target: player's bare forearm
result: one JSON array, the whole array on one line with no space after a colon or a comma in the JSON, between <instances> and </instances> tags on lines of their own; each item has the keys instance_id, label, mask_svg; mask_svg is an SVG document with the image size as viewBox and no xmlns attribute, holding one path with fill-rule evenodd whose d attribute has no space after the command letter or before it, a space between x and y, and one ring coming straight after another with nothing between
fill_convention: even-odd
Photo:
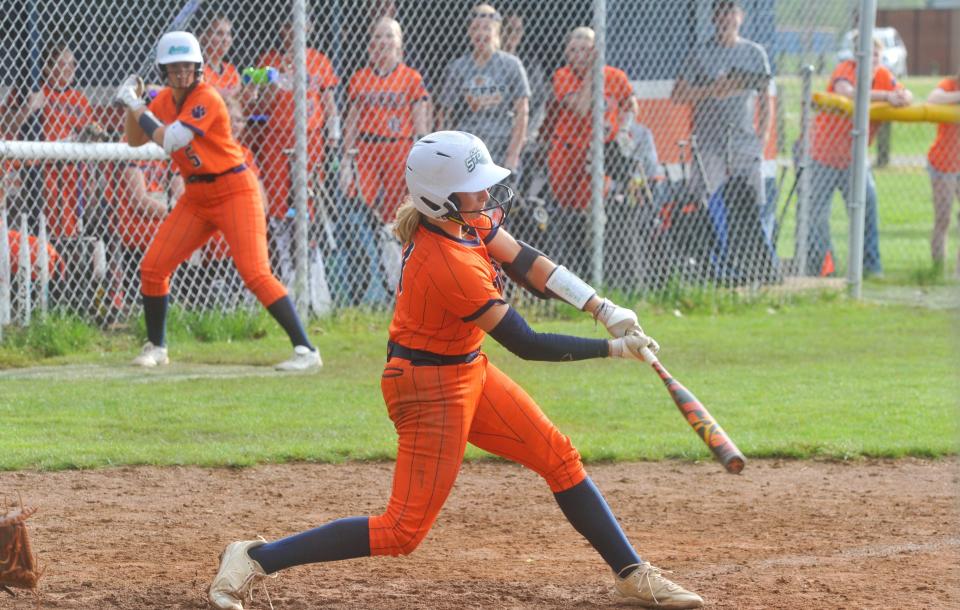
<instances>
[{"instance_id":1,"label":"player's bare forearm","mask_svg":"<svg viewBox=\"0 0 960 610\"><path fill-rule=\"evenodd\" d=\"M927 102L933 104L960 104L960 91L948 92L940 88L937 88L928 95Z\"/></svg>"},{"instance_id":2,"label":"player's bare forearm","mask_svg":"<svg viewBox=\"0 0 960 610\"><path fill-rule=\"evenodd\" d=\"M511 132L511 138L506 153L505 163L508 169L514 170L518 167L520 154L525 141L525 137L528 123L529 105L529 98L518 98L514 104L514 119Z\"/></svg>"},{"instance_id":3,"label":"player's bare forearm","mask_svg":"<svg viewBox=\"0 0 960 610\"><path fill-rule=\"evenodd\" d=\"M343 139L342 152L345 154L354 149L356 145L356 141L358 136L358 132L359 110L354 103L348 111L343 133Z\"/></svg>"},{"instance_id":4,"label":"player's bare forearm","mask_svg":"<svg viewBox=\"0 0 960 610\"><path fill-rule=\"evenodd\" d=\"M127 109L125 112L124 130L128 145L132 147L137 147L147 143L150 139L139 125L136 116L133 111Z\"/></svg>"},{"instance_id":5,"label":"player's bare forearm","mask_svg":"<svg viewBox=\"0 0 960 610\"><path fill-rule=\"evenodd\" d=\"M424 99L414 103L412 107L412 118L414 134L418 138L428 133L428 116L429 104L428 100Z\"/></svg>"},{"instance_id":6,"label":"player's bare forearm","mask_svg":"<svg viewBox=\"0 0 960 610\"><path fill-rule=\"evenodd\" d=\"M773 108L768 93L765 88L759 94L760 113L758 125L758 135L761 146L761 151L765 150L773 115Z\"/></svg>"},{"instance_id":7,"label":"player's bare forearm","mask_svg":"<svg viewBox=\"0 0 960 610\"><path fill-rule=\"evenodd\" d=\"M164 136L166 129L166 125L162 125L153 132L152 136L148 136L143 130L139 124L140 117L147 111L147 107L142 107L135 110L127 109L126 114L125 130L130 146L140 146L152 140L155 143L162 147L164 143Z\"/></svg>"}]
</instances>

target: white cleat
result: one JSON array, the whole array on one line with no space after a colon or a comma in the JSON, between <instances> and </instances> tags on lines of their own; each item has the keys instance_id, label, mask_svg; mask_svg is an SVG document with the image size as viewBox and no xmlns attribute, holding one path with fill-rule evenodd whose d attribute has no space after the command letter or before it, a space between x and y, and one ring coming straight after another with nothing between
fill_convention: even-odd
<instances>
[{"instance_id":1,"label":"white cleat","mask_svg":"<svg viewBox=\"0 0 960 610\"><path fill-rule=\"evenodd\" d=\"M662 576L661 570L646 562L638 564L637 569L625 578L616 577L615 590L622 602L640 606L646 608L677 610L700 608L704 602L700 596L685 589Z\"/></svg>"},{"instance_id":2,"label":"white cleat","mask_svg":"<svg viewBox=\"0 0 960 610\"><path fill-rule=\"evenodd\" d=\"M311 350L305 346L295 346L293 357L276 365L275 369L279 371L307 371L321 368L323 363L318 350L316 349Z\"/></svg>"},{"instance_id":3,"label":"white cleat","mask_svg":"<svg viewBox=\"0 0 960 610\"><path fill-rule=\"evenodd\" d=\"M166 347L159 347L154 345L148 341L143 347L141 353L132 360L132 365L149 368L169 364L168 352Z\"/></svg>"},{"instance_id":4,"label":"white cleat","mask_svg":"<svg viewBox=\"0 0 960 610\"><path fill-rule=\"evenodd\" d=\"M240 541L229 544L220 556L220 564L218 572L208 590L208 599L214 607L223 610L243 610L243 602L247 595L252 584L267 576L258 562L249 557L248 551L267 543L262 539L258 540Z\"/></svg>"}]
</instances>

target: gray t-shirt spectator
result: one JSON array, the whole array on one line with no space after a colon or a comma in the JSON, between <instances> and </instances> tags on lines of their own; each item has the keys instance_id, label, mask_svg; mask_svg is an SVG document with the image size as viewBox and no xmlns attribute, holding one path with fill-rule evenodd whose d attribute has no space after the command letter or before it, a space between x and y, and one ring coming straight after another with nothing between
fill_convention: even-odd
<instances>
[{"instance_id":1,"label":"gray t-shirt spectator","mask_svg":"<svg viewBox=\"0 0 960 610\"><path fill-rule=\"evenodd\" d=\"M472 133L484 141L496 162L502 162L509 142L514 119L513 105L517 98L530 97L531 92L524 67L518 58L502 51L496 51L483 66L477 66L469 53L450 62L445 71L443 83L437 103L445 107L448 113L448 125L455 129Z\"/></svg>"},{"instance_id":2,"label":"gray t-shirt spectator","mask_svg":"<svg viewBox=\"0 0 960 610\"><path fill-rule=\"evenodd\" d=\"M680 77L689 83L702 86L728 75L740 76L751 89L745 89L736 95L724 98L708 98L694 105L693 131L697 138L697 144L704 154L721 155L736 167L750 161L759 163L762 158L761 143L754 126L758 91L765 95L771 72L766 52L761 46L751 41L741 38L733 47L724 47L713 38L702 47L690 52L684 62Z\"/></svg>"}]
</instances>

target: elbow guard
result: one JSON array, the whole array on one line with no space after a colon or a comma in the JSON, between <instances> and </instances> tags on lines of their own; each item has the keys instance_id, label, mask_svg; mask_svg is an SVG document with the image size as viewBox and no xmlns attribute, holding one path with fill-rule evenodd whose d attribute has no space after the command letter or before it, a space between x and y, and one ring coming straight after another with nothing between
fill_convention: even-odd
<instances>
[{"instance_id":1,"label":"elbow guard","mask_svg":"<svg viewBox=\"0 0 960 610\"><path fill-rule=\"evenodd\" d=\"M517 240L522 249L511 263L502 263L501 267L510 279L530 292L539 298L544 299L548 299L552 296L537 289L529 282L528 275L536 258L540 256L547 258L543 253L522 241Z\"/></svg>"},{"instance_id":2,"label":"elbow guard","mask_svg":"<svg viewBox=\"0 0 960 610\"><path fill-rule=\"evenodd\" d=\"M560 299L575 307L582 311L587 302L596 294L596 290L573 273L563 266L558 266L548 279L545 286L551 294L555 295Z\"/></svg>"},{"instance_id":3,"label":"elbow guard","mask_svg":"<svg viewBox=\"0 0 960 610\"><path fill-rule=\"evenodd\" d=\"M163 146L164 150L169 154L190 144L194 136L194 132L179 121L175 122L167 126L164 133Z\"/></svg>"}]
</instances>

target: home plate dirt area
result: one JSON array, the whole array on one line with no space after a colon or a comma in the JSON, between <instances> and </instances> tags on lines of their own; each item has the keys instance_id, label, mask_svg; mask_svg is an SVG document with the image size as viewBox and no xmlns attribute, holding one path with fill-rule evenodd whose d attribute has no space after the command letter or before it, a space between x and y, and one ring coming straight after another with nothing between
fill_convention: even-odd
<instances>
[{"instance_id":1,"label":"home plate dirt area","mask_svg":"<svg viewBox=\"0 0 960 610\"><path fill-rule=\"evenodd\" d=\"M752 460L740 476L727 475L718 464L680 462L596 464L587 467L644 558L672 573L667 576L704 597L708 608L805 609L844 608L960 608L960 461L903 459L842 462ZM40 509L28 523L36 554L46 570L40 588L42 608L206 608L205 590L216 570L219 553L228 542L262 535L269 540L316 526L342 516L376 514L383 510L391 484L392 462L278 465L239 469L133 467L84 471L0 473L0 492L9 500L19 495ZM413 555L297 567L265 581L274 608L443 609L479 608L540 609L615 607L609 569L564 519L545 484L520 466L483 460L465 464L457 484L431 533ZM0 592L0 608L36 608L33 596L21 591L15 599ZM267 593L258 585L247 608L269 609Z\"/></svg>"}]
</instances>

